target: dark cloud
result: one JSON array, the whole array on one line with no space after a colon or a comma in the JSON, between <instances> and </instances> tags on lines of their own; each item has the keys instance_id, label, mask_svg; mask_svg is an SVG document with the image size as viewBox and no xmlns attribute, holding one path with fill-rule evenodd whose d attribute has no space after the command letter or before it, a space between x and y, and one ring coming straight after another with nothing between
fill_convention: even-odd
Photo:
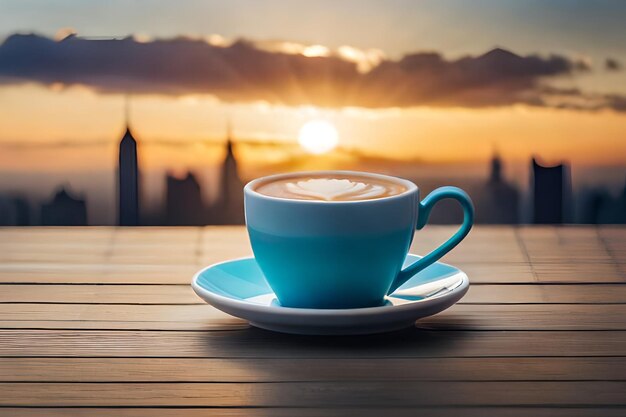
<instances>
[{"instance_id":1,"label":"dark cloud","mask_svg":"<svg viewBox=\"0 0 626 417\"><path fill-rule=\"evenodd\" d=\"M620 61L610 57L605 59L605 69L609 71L620 71L623 67Z\"/></svg>"},{"instance_id":2,"label":"dark cloud","mask_svg":"<svg viewBox=\"0 0 626 417\"><path fill-rule=\"evenodd\" d=\"M462 106L475 107L508 105L517 103L540 104L541 82L544 78L570 74L574 72L588 69L583 63L575 62L559 56L544 58L533 56L523 57L502 49L495 49L476 57L465 57L451 62L436 53L423 53L408 55L398 61L386 61L365 75L366 93L372 91L378 94L373 101L363 100L367 105L375 107L382 104L386 106L414 106L419 105Z\"/></svg>"},{"instance_id":3,"label":"dark cloud","mask_svg":"<svg viewBox=\"0 0 626 417\"><path fill-rule=\"evenodd\" d=\"M605 95L604 97L608 104L607 105L612 108L618 111L626 112L626 96L622 95L610 94L609 95Z\"/></svg>"},{"instance_id":4,"label":"dark cloud","mask_svg":"<svg viewBox=\"0 0 626 417\"><path fill-rule=\"evenodd\" d=\"M568 97L567 106L576 99L575 106L585 108L577 102L586 98L578 89L569 91L550 88L546 81L552 78L571 75L590 69L587 64L558 55L545 56L520 56L503 49L495 49L482 55L449 60L436 53L419 53L407 55L396 61L384 60L368 72L359 71L357 64L336 54L314 57L267 50L249 41L240 40L228 46L216 46L202 40L183 38L139 42L131 38L116 40L94 40L70 36L60 42L36 35L11 35L0 47L0 83L35 82L43 84L85 85L104 93L122 93L178 95L209 93L224 101L237 102L264 101L285 105L353 106L374 108L422 106L458 106L471 107L502 106L520 103L537 106L564 107L555 101L559 97ZM623 97L615 96L605 100L603 106L623 110Z\"/></svg>"}]
</instances>

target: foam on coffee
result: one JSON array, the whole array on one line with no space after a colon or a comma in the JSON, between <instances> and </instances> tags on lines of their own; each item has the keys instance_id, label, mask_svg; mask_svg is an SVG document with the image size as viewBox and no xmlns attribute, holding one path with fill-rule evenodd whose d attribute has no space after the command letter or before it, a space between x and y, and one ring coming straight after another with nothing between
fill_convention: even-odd
<instances>
[{"instance_id":1,"label":"foam on coffee","mask_svg":"<svg viewBox=\"0 0 626 417\"><path fill-rule=\"evenodd\" d=\"M274 180L269 180L258 185L254 190L268 196L291 199L327 201L350 201L367 200L387 197L403 193L408 189L398 182L370 177L353 175L317 175L307 175L297 176L282 178Z\"/></svg>"}]
</instances>

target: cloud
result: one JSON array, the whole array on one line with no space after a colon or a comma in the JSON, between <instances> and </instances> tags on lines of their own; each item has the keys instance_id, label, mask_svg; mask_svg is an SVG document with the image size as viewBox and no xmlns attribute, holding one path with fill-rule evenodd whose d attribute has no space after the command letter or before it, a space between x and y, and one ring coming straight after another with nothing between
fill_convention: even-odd
<instances>
[{"instance_id":1,"label":"cloud","mask_svg":"<svg viewBox=\"0 0 626 417\"><path fill-rule=\"evenodd\" d=\"M607 102L607 107L611 107L617 111L626 112L626 96L622 95L612 94L608 94L610 95L605 95L604 98Z\"/></svg>"},{"instance_id":2,"label":"cloud","mask_svg":"<svg viewBox=\"0 0 626 417\"><path fill-rule=\"evenodd\" d=\"M620 71L623 67L621 63L621 62L614 58L606 58L605 63L605 69L608 71Z\"/></svg>"},{"instance_id":3,"label":"cloud","mask_svg":"<svg viewBox=\"0 0 626 417\"><path fill-rule=\"evenodd\" d=\"M543 56L533 55L521 56L502 49L495 49L481 55L450 60L435 52L409 54L396 61L388 59L379 51L361 51L355 48L344 47L331 51L319 45L312 47L279 46L270 48L247 40L238 40L230 44L183 37L168 39L133 39L106 40L86 39L71 35L59 41L32 34L9 36L0 47L0 83L35 82L51 86L84 85L103 93L160 94L164 95L211 94L226 102L245 102L262 101L275 104L379 108L425 106L441 106L486 107L519 104L554 107L571 107L556 100L567 96L567 103L585 101L585 94L579 91L571 92L550 88L549 80L591 70L588 64L559 55ZM602 106L623 110L623 97L613 96L604 101ZM579 102L574 108L586 109Z\"/></svg>"}]
</instances>

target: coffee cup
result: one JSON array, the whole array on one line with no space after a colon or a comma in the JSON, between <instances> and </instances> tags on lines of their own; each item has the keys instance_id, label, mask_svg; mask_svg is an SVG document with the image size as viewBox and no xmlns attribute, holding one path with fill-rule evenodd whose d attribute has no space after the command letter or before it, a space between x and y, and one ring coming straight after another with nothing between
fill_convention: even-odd
<instances>
[{"instance_id":1,"label":"coffee cup","mask_svg":"<svg viewBox=\"0 0 626 417\"><path fill-rule=\"evenodd\" d=\"M474 210L470 197L461 189L447 186L436 189L420 201L419 188L411 181L386 175L349 171L321 171L282 174L263 177L252 181L244 187L246 225L255 259L281 305L285 307L327 309L361 308L383 305L386 296L394 291L417 273L435 262L461 242L469 232L473 224ZM456 199L463 209L464 219L458 231L440 246L420 259L403 268L415 231L425 227L432 208L442 199Z\"/></svg>"}]
</instances>

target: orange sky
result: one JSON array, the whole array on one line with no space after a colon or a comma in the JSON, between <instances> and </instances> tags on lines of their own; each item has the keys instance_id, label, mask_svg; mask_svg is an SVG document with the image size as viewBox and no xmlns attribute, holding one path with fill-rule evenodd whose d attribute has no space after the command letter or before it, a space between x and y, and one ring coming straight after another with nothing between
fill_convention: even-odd
<instances>
[{"instance_id":1,"label":"orange sky","mask_svg":"<svg viewBox=\"0 0 626 417\"><path fill-rule=\"evenodd\" d=\"M218 148L189 141L224 139L227 119L232 119L235 137L253 140L295 143L299 128L308 120L321 118L331 121L339 131L341 146L368 153L396 158L413 158L429 162L476 161L487 159L496 147L506 159L522 161L534 153L548 160L566 159L576 164L626 165L626 116L611 111L589 112L519 106L488 109L447 109L425 108L370 110L355 108L324 110L308 107L271 106L263 103L245 104L223 104L210 96L188 96L180 98L167 98L159 96L133 97L131 105L131 125L143 145L142 154L147 168L198 166L215 161L219 156ZM123 127L123 97L114 94L100 95L80 87L59 90L30 84L0 87L0 145L0 165L4 170L37 171L112 167L115 155L114 147ZM252 150L245 153L245 160L264 159L278 161L285 156L285 151L277 147L261 152ZM36 147L25 144L64 142L76 144L101 143L109 146ZM168 142L171 146L156 146L159 141ZM7 146L20 144L24 147Z\"/></svg>"}]
</instances>

